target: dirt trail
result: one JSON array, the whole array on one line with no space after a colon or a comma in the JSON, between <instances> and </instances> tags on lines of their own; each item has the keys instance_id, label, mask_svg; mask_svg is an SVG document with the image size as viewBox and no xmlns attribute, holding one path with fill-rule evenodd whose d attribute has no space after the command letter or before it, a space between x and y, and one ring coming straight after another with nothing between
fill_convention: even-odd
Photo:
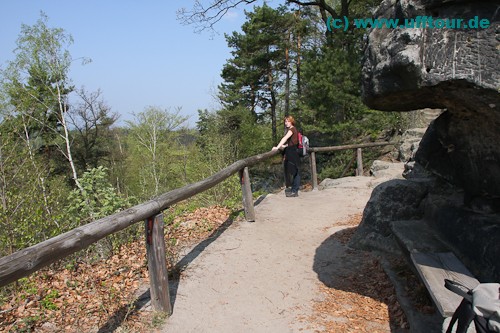
<instances>
[{"instance_id":1,"label":"dirt trail","mask_svg":"<svg viewBox=\"0 0 500 333\"><path fill-rule=\"evenodd\" d=\"M329 240L331 235L347 226L338 224L351 216L362 212L377 181L370 177L352 177L339 182L336 187L320 191L300 192L299 198L286 198L283 192L265 197L256 207L256 222L235 222L216 239L199 252L186 268L179 283L174 285L170 295L174 298L172 315L158 331L167 333L192 332L228 333L239 332L277 333L292 332L316 332L308 322L300 319L312 314L312 303L321 301L324 296L317 287L320 283L329 284L324 279L348 266L358 265L355 261L347 259L343 248L336 248ZM379 329L390 333L388 325Z\"/></svg>"}]
</instances>

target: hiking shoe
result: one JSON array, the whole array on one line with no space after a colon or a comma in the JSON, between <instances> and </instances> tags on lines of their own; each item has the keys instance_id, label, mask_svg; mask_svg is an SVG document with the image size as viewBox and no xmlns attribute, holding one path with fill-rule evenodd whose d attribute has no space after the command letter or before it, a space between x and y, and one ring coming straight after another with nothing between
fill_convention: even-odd
<instances>
[{"instance_id":1,"label":"hiking shoe","mask_svg":"<svg viewBox=\"0 0 500 333\"><path fill-rule=\"evenodd\" d=\"M298 192L290 192L285 194L287 195L285 196L290 197L298 197Z\"/></svg>"}]
</instances>

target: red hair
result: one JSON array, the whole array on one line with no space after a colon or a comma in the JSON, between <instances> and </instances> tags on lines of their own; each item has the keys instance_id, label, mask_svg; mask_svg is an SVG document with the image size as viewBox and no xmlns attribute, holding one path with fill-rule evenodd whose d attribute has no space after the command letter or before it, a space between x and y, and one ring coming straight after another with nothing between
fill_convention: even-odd
<instances>
[{"instance_id":1,"label":"red hair","mask_svg":"<svg viewBox=\"0 0 500 333\"><path fill-rule=\"evenodd\" d=\"M287 116L283 119L286 121L288 120L294 127L295 125L295 120L293 116Z\"/></svg>"}]
</instances>

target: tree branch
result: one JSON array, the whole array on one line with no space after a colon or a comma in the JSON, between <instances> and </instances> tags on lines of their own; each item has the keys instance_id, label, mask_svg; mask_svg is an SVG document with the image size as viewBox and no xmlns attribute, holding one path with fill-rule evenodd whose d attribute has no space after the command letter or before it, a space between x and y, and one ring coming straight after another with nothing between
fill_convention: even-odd
<instances>
[{"instance_id":1,"label":"tree branch","mask_svg":"<svg viewBox=\"0 0 500 333\"><path fill-rule=\"evenodd\" d=\"M185 8L182 8L177 11L177 18L182 24L187 25L195 24L195 32L201 32L208 29L214 32L214 25L221 20L226 13L231 9L235 8L241 4L247 5L253 3L258 0L215 0L207 8L198 0L196 0L192 10L190 11Z\"/></svg>"},{"instance_id":2,"label":"tree branch","mask_svg":"<svg viewBox=\"0 0 500 333\"><path fill-rule=\"evenodd\" d=\"M191 10L187 10L186 8L182 8L177 11L177 18L183 25L194 25L197 33L207 30L215 32L215 24L219 22L230 10L242 5L248 5L256 2L258 0L212 0L207 6L203 5L201 0L196 0ZM327 18L326 12L333 17L339 17L339 13L324 0L311 1L291 0L286 0L287 3L302 6L315 6L320 9L323 19L326 24ZM340 13L343 15L348 12L348 8L350 1L342 0Z\"/></svg>"}]
</instances>

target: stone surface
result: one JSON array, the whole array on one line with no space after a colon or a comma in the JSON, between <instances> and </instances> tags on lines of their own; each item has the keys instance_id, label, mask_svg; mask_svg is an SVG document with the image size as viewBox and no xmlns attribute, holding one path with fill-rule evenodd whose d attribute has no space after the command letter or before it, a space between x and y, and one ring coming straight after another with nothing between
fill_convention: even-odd
<instances>
[{"instance_id":1,"label":"stone surface","mask_svg":"<svg viewBox=\"0 0 500 333\"><path fill-rule=\"evenodd\" d=\"M467 21L476 17L489 20L490 26L485 29L404 29L373 29L369 35L363 71L363 98L370 107L382 110L403 111L433 107L447 109L431 125L425 136L415 159L426 169L437 174L453 184L464 188L470 197L485 196L500 198L500 147L495 143L500 142L500 53L500 16L497 3L493 1L383 1L375 15L379 18L397 18L401 20L427 16L436 19L463 19ZM406 141L410 147L401 146L400 157L402 161L408 161L417 142Z\"/></svg>"},{"instance_id":2,"label":"stone surface","mask_svg":"<svg viewBox=\"0 0 500 333\"><path fill-rule=\"evenodd\" d=\"M427 183L418 181L401 180L397 179L382 183L373 190L371 197L366 206L363 213L363 219L351 241L354 246L362 248L375 249L388 252L392 252L397 251L398 247L391 230L391 221L406 220L418 220L422 218L424 214L422 210L421 204L428 192L428 188Z\"/></svg>"},{"instance_id":3,"label":"stone surface","mask_svg":"<svg viewBox=\"0 0 500 333\"><path fill-rule=\"evenodd\" d=\"M432 221L436 228L445 239L454 246L457 251L457 255L478 279L482 282L496 282L500 281L500 217L496 214L486 214L463 207L462 203L464 193L444 193L430 193L424 203L426 219Z\"/></svg>"},{"instance_id":4,"label":"stone surface","mask_svg":"<svg viewBox=\"0 0 500 333\"><path fill-rule=\"evenodd\" d=\"M375 160L370 169L370 173L373 177L378 178L382 178L384 177L393 179L394 178L402 178L402 174L404 170L404 163L402 162L397 163L385 161Z\"/></svg>"},{"instance_id":5,"label":"stone surface","mask_svg":"<svg viewBox=\"0 0 500 333\"><path fill-rule=\"evenodd\" d=\"M380 18L397 18L402 22L406 19L427 16L436 19L463 19L467 21L476 17L489 20L490 26L486 29L455 29L421 28L373 29L369 34L363 70L363 92L366 103L375 109L395 111L406 111L429 107L473 110L478 109L490 110L492 104L497 111L500 106L498 94L500 83L500 58L498 48L498 30L499 14L496 1L438 1L426 0L414 1L383 1L374 16Z\"/></svg>"},{"instance_id":6,"label":"stone surface","mask_svg":"<svg viewBox=\"0 0 500 333\"><path fill-rule=\"evenodd\" d=\"M399 152L398 159L403 162L408 162L414 159L415 154L419 146L421 140L427 129L427 127L423 128L416 128L405 131L400 141Z\"/></svg>"},{"instance_id":7,"label":"stone surface","mask_svg":"<svg viewBox=\"0 0 500 333\"><path fill-rule=\"evenodd\" d=\"M500 140L500 111L481 111L449 111L445 112L433 122L422 139L420 146L414 159L428 170L457 186L463 188L471 199L478 196L500 198L500 148L498 144Z\"/></svg>"},{"instance_id":8,"label":"stone surface","mask_svg":"<svg viewBox=\"0 0 500 333\"><path fill-rule=\"evenodd\" d=\"M393 0L382 2L374 16L380 18L397 18L401 20L424 16L442 19L464 19L466 23L475 18L490 20L490 26L485 29L456 29L420 28L374 29L369 32L363 67L363 97L366 104L375 109L390 111L407 111L425 108L444 109L438 118L430 124L421 141L407 141L400 146L399 158L406 162L404 175L409 182L395 181L375 189L365 211L362 224L356 237L362 246L386 247L391 236L387 221L418 218L421 212L458 251L460 259L483 281L500 281L500 166L500 26L500 12L497 1L445 0Z\"/></svg>"}]
</instances>

